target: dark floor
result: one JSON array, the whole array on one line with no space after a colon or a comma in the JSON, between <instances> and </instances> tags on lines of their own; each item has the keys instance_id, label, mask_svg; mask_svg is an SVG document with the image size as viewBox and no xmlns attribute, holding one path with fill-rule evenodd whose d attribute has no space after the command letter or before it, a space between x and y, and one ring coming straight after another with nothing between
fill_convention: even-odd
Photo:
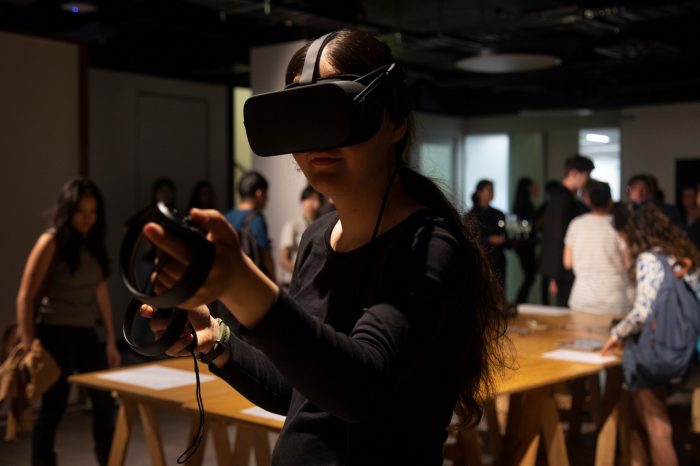
<instances>
[{"instance_id":1,"label":"dark floor","mask_svg":"<svg viewBox=\"0 0 700 466\"><path fill-rule=\"evenodd\" d=\"M56 448L59 466L96 466L97 462L92 451L92 440L90 431L91 411L73 404L69 409L59 429L56 442ZM177 459L187 446L186 442L189 431L190 418L180 413L160 409L157 413L166 461L168 465L177 465ZM21 433L16 442L6 443L0 437L0 466L30 466L30 433ZM136 423L130 439L125 465L132 466L151 466L148 450L140 425ZM210 439L205 448L203 465L217 465L213 445ZM235 426L229 426L229 437L232 444L235 437ZM4 424L0 424L0 431L4 435ZM272 445L276 435L270 434ZM250 466L256 465L251 457Z\"/></svg>"},{"instance_id":2,"label":"dark floor","mask_svg":"<svg viewBox=\"0 0 700 466\"><path fill-rule=\"evenodd\" d=\"M92 452L92 441L90 433L91 414L88 408L76 403L70 407L60 427L56 444L60 466L88 466L97 464ZM190 424L189 418L179 413L161 410L157 411L166 460L169 465L177 465L176 460L186 447L186 441ZM571 466L587 466L593 464L595 435L591 423L584 422L580 440L575 443L567 442L567 445ZM8 444L0 439L0 466L24 466L30 464L29 458L30 434L21 433L17 441ZM125 464L131 466L151 466L148 450L140 426L136 423L131 438ZM670 404L670 412L672 416L675 430L687 433L690 413L689 400L681 399ZM677 448L682 465L691 465L689 440L687 436L680 439ZM205 447L204 465L216 465L216 460L211 439ZM229 437L232 444L235 437L235 426L229 426ZM540 464L545 465L544 448L540 446ZM0 423L0 433L4 435L4 423ZM271 434L271 445L274 445L275 435ZM252 457L248 466L256 465ZM484 456L485 464L489 464L489 457ZM446 466L452 463L446 460Z\"/></svg>"}]
</instances>

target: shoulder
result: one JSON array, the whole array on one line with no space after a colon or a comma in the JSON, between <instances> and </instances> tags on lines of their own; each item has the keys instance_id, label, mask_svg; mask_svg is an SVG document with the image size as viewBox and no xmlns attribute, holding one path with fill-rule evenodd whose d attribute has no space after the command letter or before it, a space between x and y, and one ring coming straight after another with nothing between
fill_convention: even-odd
<instances>
[{"instance_id":1,"label":"shoulder","mask_svg":"<svg viewBox=\"0 0 700 466\"><path fill-rule=\"evenodd\" d=\"M656 277L663 274L663 265L660 258L665 256L659 254L652 251L644 251L639 254L636 259L635 264L638 281L642 281L651 276Z\"/></svg>"},{"instance_id":2,"label":"shoulder","mask_svg":"<svg viewBox=\"0 0 700 466\"><path fill-rule=\"evenodd\" d=\"M55 252L56 248L55 229L49 229L42 233L38 238L35 244L34 249L37 253L41 254L45 253L52 254Z\"/></svg>"},{"instance_id":3,"label":"shoulder","mask_svg":"<svg viewBox=\"0 0 700 466\"><path fill-rule=\"evenodd\" d=\"M465 252L462 237L461 225L453 225L445 218L431 211L425 210L416 213L404 221L396 241L399 246L399 254L408 256L414 264L426 264L436 267L447 267L451 264L459 262L461 255Z\"/></svg>"},{"instance_id":4,"label":"shoulder","mask_svg":"<svg viewBox=\"0 0 700 466\"><path fill-rule=\"evenodd\" d=\"M334 226L338 219L338 215L336 211L331 211L322 215L307 226L304 233L304 237L313 238L323 238L332 226Z\"/></svg>"}]
</instances>

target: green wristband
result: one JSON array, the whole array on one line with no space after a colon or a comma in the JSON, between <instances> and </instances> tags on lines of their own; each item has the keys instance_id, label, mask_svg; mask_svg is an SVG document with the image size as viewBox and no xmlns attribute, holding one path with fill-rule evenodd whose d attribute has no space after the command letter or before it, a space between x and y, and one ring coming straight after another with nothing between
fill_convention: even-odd
<instances>
[{"instance_id":1,"label":"green wristband","mask_svg":"<svg viewBox=\"0 0 700 466\"><path fill-rule=\"evenodd\" d=\"M229 327L221 318L216 318L219 326L219 335L210 351L206 354L202 353L198 353L198 359L202 362L209 364L224 352L229 345L231 334Z\"/></svg>"}]
</instances>

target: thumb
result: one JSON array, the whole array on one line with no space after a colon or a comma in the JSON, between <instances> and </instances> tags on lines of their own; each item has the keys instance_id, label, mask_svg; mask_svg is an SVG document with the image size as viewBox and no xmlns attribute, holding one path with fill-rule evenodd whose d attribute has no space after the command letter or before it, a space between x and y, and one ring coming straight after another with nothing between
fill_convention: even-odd
<instances>
[{"instance_id":1,"label":"thumb","mask_svg":"<svg viewBox=\"0 0 700 466\"><path fill-rule=\"evenodd\" d=\"M219 211L211 209L207 210L193 208L190 213L191 218L201 227L208 232L211 240L217 242L234 243L236 236L235 230L233 228L226 219Z\"/></svg>"}]
</instances>

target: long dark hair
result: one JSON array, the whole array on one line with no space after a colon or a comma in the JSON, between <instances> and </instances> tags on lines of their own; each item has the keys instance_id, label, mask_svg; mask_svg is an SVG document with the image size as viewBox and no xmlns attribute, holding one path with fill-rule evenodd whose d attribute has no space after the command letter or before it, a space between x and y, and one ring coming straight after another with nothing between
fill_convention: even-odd
<instances>
[{"instance_id":1,"label":"long dark hair","mask_svg":"<svg viewBox=\"0 0 700 466\"><path fill-rule=\"evenodd\" d=\"M531 178L527 177L520 177L517 182L516 187L514 202L514 211L516 206L526 202L531 202L531 191L533 182Z\"/></svg>"},{"instance_id":2,"label":"long dark hair","mask_svg":"<svg viewBox=\"0 0 700 466\"><path fill-rule=\"evenodd\" d=\"M68 264L70 272L74 274L80 266L80 248L84 245L88 251L99 263L104 277L109 276L109 262L106 250L105 241L106 224L103 198L96 184L89 179L80 177L69 181L63 186L56 203L54 212L53 225L55 232L56 250L57 258L64 261ZM96 220L94 225L84 237L72 227L71 219L82 197L93 197L96 201Z\"/></svg>"},{"instance_id":3,"label":"long dark hair","mask_svg":"<svg viewBox=\"0 0 700 466\"><path fill-rule=\"evenodd\" d=\"M433 181L409 167L405 161L413 134L412 116L408 116L408 126L405 137L396 144L398 177L406 193L418 203L429 207L444 219L462 246L463 258L468 275L464 277L464 295L472 300L468 304L473 310L473 324L464 328L464 338L459 361L462 388L455 409L461 424L474 425L481 419L482 410L480 402L490 397L493 392L494 374L505 367L508 353L505 349L505 318L502 291L479 242L477 226L470 220L463 224L459 213L437 185ZM329 64L341 73L363 75L379 67L395 62L389 48L369 34L362 31L344 29L337 32L324 49ZM286 82L290 84L301 71L308 45L295 53L289 63L286 74Z\"/></svg>"}]
</instances>

